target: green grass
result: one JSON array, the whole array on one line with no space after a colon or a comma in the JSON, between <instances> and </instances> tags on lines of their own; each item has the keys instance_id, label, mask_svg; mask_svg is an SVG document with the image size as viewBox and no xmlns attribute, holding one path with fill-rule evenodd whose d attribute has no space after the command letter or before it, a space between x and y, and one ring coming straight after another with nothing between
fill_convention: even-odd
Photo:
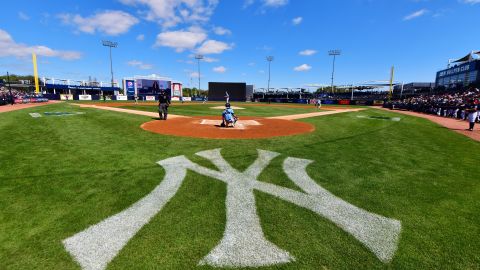
<instances>
[{"instance_id":1,"label":"green grass","mask_svg":"<svg viewBox=\"0 0 480 270\"><path fill-rule=\"evenodd\" d=\"M62 240L126 208L150 192L163 179L164 171L156 162L169 157L185 155L193 161L213 166L193 153L220 147L225 158L237 168L244 169L256 159L256 149L264 149L281 153L260 176L260 180L294 188L281 169L281 162L288 156L315 160L308 168L309 175L335 195L368 211L400 220L403 225L398 249L392 262L384 264L356 240L327 220L309 211L260 192L255 193L258 212L267 238L296 257L296 262L264 269L480 269L480 165L480 144L423 119L401 115L402 121L396 122L380 119L400 115L371 109L366 111L313 118L302 120L316 126L316 131L305 135L258 140L208 140L164 136L144 131L138 127L151 118L93 109L83 109L67 104L57 104L0 114L0 269L80 269L63 247ZM211 269L196 265L221 239L225 223L225 204L226 188L224 183L190 172L177 194L156 217L137 234L110 264L108 269ZM47 111L81 111L87 114L73 116L32 118L27 113ZM272 112L255 111L269 115L284 114L283 108L271 107ZM378 119L358 118L358 115L373 116ZM215 110L202 107L203 113Z\"/></svg>"},{"instance_id":2,"label":"green grass","mask_svg":"<svg viewBox=\"0 0 480 270\"><path fill-rule=\"evenodd\" d=\"M285 106L277 106L273 107L263 106L254 106L244 105L240 103L232 103L232 106L237 106L244 109L235 109L235 113L240 116L258 116L265 117L286 115L315 112L320 111L313 106L315 105L306 105L298 108L294 108ZM222 109L213 108L224 105L220 103L210 104L202 104L182 105L173 103L169 108L169 113L178 115L197 116L218 116L222 114ZM122 106L121 108L145 111L156 112L158 111L158 107L149 105L133 105L131 106Z\"/></svg>"}]
</instances>

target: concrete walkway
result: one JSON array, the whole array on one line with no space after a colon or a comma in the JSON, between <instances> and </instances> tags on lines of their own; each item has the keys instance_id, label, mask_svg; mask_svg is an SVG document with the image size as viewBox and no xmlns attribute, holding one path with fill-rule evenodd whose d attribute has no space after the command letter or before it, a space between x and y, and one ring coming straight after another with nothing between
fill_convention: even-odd
<instances>
[{"instance_id":1,"label":"concrete walkway","mask_svg":"<svg viewBox=\"0 0 480 270\"><path fill-rule=\"evenodd\" d=\"M469 126L468 121L458 120L458 119L442 117L434 115L420 113L409 111L393 110L382 108L377 108L379 109L392 112L423 118L431 121L447 128L451 130L466 136L476 141L480 141L480 124L477 123L475 126L474 131L467 130Z\"/></svg>"}]
</instances>

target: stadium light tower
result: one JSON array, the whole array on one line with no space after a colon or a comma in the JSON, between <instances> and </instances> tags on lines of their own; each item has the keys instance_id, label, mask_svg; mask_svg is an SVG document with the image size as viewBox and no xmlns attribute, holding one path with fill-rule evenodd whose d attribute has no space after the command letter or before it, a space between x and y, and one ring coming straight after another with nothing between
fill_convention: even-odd
<instances>
[{"instance_id":1,"label":"stadium light tower","mask_svg":"<svg viewBox=\"0 0 480 270\"><path fill-rule=\"evenodd\" d=\"M331 91L334 92L334 82L335 64L336 56L337 56L341 55L341 51L337 49L338 50L331 50L328 52L329 56L333 56L333 65L332 69L331 86Z\"/></svg>"},{"instance_id":2,"label":"stadium light tower","mask_svg":"<svg viewBox=\"0 0 480 270\"><path fill-rule=\"evenodd\" d=\"M269 69L268 74L268 79L267 92L269 91L270 87L271 71L271 63L274 59L274 57L272 56L267 56L266 59L268 62Z\"/></svg>"},{"instance_id":3,"label":"stadium light tower","mask_svg":"<svg viewBox=\"0 0 480 270\"><path fill-rule=\"evenodd\" d=\"M111 76L111 86L114 87L114 78L113 71L112 54L112 48L115 48L119 45L117 44L119 43L106 40L103 40L102 43L103 46L109 47L110 57Z\"/></svg>"},{"instance_id":4,"label":"stadium light tower","mask_svg":"<svg viewBox=\"0 0 480 270\"><path fill-rule=\"evenodd\" d=\"M204 60L204 56L200 54L196 54L198 55L195 55L195 59L197 59L198 63L198 90L200 90L201 84L201 79L200 66L200 62L203 58Z\"/></svg>"}]
</instances>

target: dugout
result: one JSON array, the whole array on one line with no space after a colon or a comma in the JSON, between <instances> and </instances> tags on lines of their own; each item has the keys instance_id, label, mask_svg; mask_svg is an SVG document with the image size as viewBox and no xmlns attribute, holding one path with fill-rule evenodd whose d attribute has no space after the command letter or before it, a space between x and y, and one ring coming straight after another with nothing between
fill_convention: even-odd
<instances>
[{"instance_id":1,"label":"dugout","mask_svg":"<svg viewBox=\"0 0 480 270\"><path fill-rule=\"evenodd\" d=\"M225 101L226 92L228 92L231 101L243 101L241 102L247 101L248 98L247 87L246 83L222 82L209 82L208 93L208 101Z\"/></svg>"}]
</instances>

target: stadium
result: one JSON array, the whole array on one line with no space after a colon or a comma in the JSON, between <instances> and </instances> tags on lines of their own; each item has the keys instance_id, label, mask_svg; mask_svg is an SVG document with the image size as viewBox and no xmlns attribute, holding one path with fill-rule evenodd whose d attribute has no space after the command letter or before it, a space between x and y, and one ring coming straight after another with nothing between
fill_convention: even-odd
<instances>
[{"instance_id":1,"label":"stadium","mask_svg":"<svg viewBox=\"0 0 480 270\"><path fill-rule=\"evenodd\" d=\"M0 51L0 57L12 57L28 67L27 71L4 72L0 78L0 269L321 269L480 269L480 74L480 51L472 51L466 56L446 61L451 55L443 50L442 68L428 68L418 65L418 72L431 74L425 77L410 75L404 62L394 65L386 64L376 73L370 70L359 75L346 71L334 57L355 58L341 50L330 50L317 58L312 50L296 52L289 43L286 48L248 47L234 58L220 57L219 49L240 50L244 44L231 42L241 31L232 32L204 19L191 23L198 16L210 16L217 4L206 1L182 2L169 11L177 16L158 21L158 14L142 1L119 1L110 7L128 6L113 14L121 18L104 30L107 16L100 12L89 17L64 13L59 17L63 24L37 23L53 31L88 22L70 35L78 43L107 35L121 39L120 27L139 27L142 32L150 26L164 29L154 35L130 35L121 43L103 41L98 47L107 46L110 54L101 62L90 47L82 60L71 64L56 65L75 54L64 49L50 50L30 42L10 42L12 56ZM273 20L294 4L301 10L313 9L306 5L285 1L275 6L253 1L234 8L253 21L264 15ZM282 15L279 31L290 32L292 38L307 21ZM292 55L301 59L314 59L323 66L320 72L308 65L286 64ZM323 83L304 83L310 69L321 74ZM151 50L159 69L140 59L143 51ZM83 65L95 76L76 75ZM414 14L400 20L405 24L423 15ZM263 55L250 64L246 58L256 53ZM0 28L0 50L6 41ZM224 46L206 34L226 40ZM21 22L32 23L36 19L24 16ZM28 50L26 56L15 55L22 49ZM247 62L233 67L237 58ZM242 65L252 70L240 73ZM202 41L188 43L188 37ZM182 43L172 47L177 37ZM153 44L144 45L153 36ZM101 24L92 23L100 16Z\"/></svg>"}]
</instances>

